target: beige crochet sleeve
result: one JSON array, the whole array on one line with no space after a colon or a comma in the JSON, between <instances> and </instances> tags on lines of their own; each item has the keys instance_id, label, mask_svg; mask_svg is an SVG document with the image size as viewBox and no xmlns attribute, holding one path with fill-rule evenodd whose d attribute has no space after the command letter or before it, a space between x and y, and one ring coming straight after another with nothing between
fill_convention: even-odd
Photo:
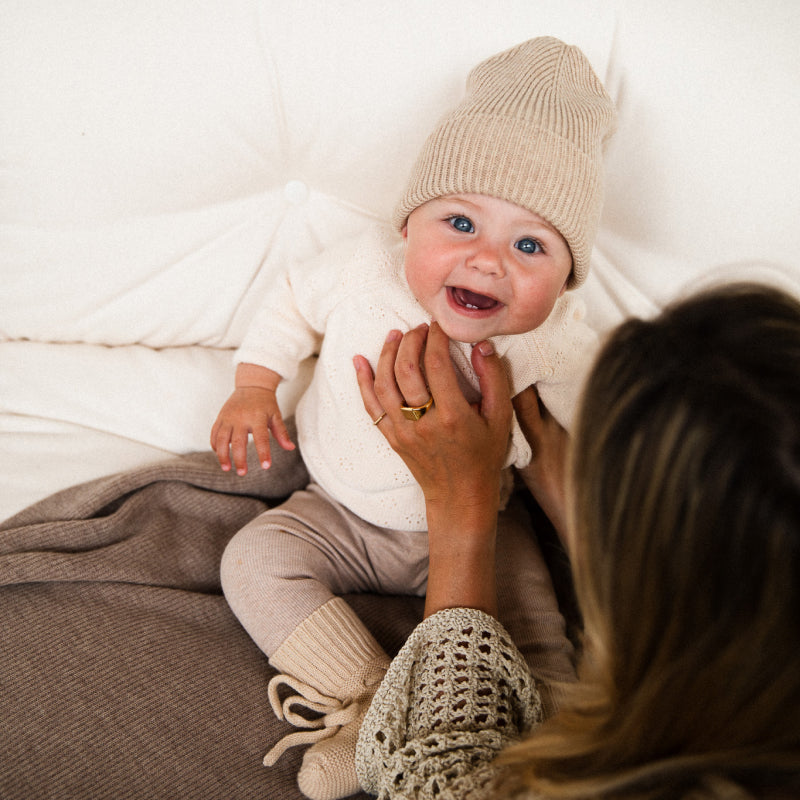
<instances>
[{"instance_id":1,"label":"beige crochet sleeve","mask_svg":"<svg viewBox=\"0 0 800 800\"><path fill-rule=\"evenodd\" d=\"M500 623L491 616L473 609L459 608L442 611L421 622L395 658L368 711L360 731L356 759L357 773L364 789L380 798L430 800L477 800L488 796L498 771L491 763L497 753L541 720L541 700L523 658Z\"/></svg>"}]
</instances>

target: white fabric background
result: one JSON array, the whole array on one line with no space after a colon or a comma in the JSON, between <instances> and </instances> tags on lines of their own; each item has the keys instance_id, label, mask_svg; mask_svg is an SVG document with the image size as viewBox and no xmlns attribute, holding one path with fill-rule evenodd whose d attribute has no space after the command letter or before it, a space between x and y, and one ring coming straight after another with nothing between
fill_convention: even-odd
<instances>
[{"instance_id":1,"label":"white fabric background","mask_svg":"<svg viewBox=\"0 0 800 800\"><path fill-rule=\"evenodd\" d=\"M707 281L753 276L800 290L800 193L795 189L800 172L800 7L793 0L640 2L427 0L373 4L251 0L74 0L0 0L0 419L0 519L64 486L177 453L205 448L215 413L231 387L230 349L239 343L262 289L288 259L313 255L377 217L388 216L418 149L439 114L461 97L467 72L480 59L534 35L551 34L583 47L618 105L621 123L607 153L607 202L585 295L591 322L604 331L628 314L649 314L677 295ZM302 381L284 390L289 408Z\"/></svg>"}]
</instances>

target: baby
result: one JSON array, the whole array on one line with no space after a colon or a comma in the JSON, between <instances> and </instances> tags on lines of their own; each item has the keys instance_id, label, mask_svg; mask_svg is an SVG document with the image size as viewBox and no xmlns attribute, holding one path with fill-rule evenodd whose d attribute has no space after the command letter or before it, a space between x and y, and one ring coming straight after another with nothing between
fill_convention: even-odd
<instances>
[{"instance_id":1,"label":"baby","mask_svg":"<svg viewBox=\"0 0 800 800\"><path fill-rule=\"evenodd\" d=\"M352 359L362 353L375 363L389 329L407 330L435 319L453 341L451 352L468 391L478 400L478 383L470 361L471 345L488 337L504 359L514 395L533 383L554 417L568 429L581 382L594 353L595 336L582 321L582 304L568 291L585 281L602 201L602 145L614 128L614 107L581 50L548 37L527 41L481 63L469 75L466 98L439 123L426 142L392 221L286 272L265 301L237 355L236 387L215 422L210 440L223 468L246 472L246 443L251 433L263 468L270 465L270 432L281 447L293 448L274 394L281 379L293 378L302 359L318 353L313 377L296 410L298 440L313 483L279 507L264 513L233 537L222 559L222 583L226 598L242 624L280 673L269 685L270 700L277 714L307 730L287 736L264 760L271 765L289 745L311 742L297 779L302 792L314 800L333 800L359 791L353 759L360 723L390 659L340 595L360 591L424 596L427 576L427 540L424 497L405 466L363 410ZM499 583L500 617L540 678L548 678L540 656L551 642L565 642L560 630L546 630L536 585L539 564L526 530L520 525L497 540L508 554ZM530 447L515 422L506 464L524 468L531 458ZM407 398L406 417L418 419L431 404L431 398ZM313 724L291 710L300 702L326 715ZM571 670L566 644L554 658L564 676ZM299 695L280 702L278 685L287 684Z\"/></svg>"}]
</instances>

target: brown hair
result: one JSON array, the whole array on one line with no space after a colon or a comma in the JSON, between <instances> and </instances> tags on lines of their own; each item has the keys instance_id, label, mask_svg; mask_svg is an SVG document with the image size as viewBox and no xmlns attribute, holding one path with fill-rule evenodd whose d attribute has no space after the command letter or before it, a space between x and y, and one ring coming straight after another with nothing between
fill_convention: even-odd
<instances>
[{"instance_id":1,"label":"brown hair","mask_svg":"<svg viewBox=\"0 0 800 800\"><path fill-rule=\"evenodd\" d=\"M775 289L741 285L711 290L669 308L653 321L630 320L616 330L601 352L588 381L571 455L571 531L576 588L586 628L579 682L572 688L561 712L525 742L503 754L517 784L550 797L732 797L734 782L760 793L774 786L799 789L800 763L800 303Z\"/></svg>"}]
</instances>

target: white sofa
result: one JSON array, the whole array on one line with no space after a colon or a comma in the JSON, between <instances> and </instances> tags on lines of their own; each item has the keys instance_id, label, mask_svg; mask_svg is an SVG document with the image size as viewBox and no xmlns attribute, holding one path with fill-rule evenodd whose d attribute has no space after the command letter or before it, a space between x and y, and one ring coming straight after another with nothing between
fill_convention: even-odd
<instances>
[{"instance_id":1,"label":"white sofa","mask_svg":"<svg viewBox=\"0 0 800 800\"><path fill-rule=\"evenodd\" d=\"M800 5L793 0L734 3L729 0L434 0L351 2L300 0L0 0L0 521L65 487L207 448L210 427L233 382L231 356L266 285L286 260L311 256L390 212L421 143L438 116L461 96L468 69L488 55L536 35L551 34L583 47L619 107L619 128L607 151L606 202L588 283L582 288L591 321L602 333L630 314L650 315L670 300L709 282L744 278L768 281L800 294ZM291 407L307 370L296 383L281 389ZM229 785L219 796L237 797Z\"/></svg>"},{"instance_id":2,"label":"white sofa","mask_svg":"<svg viewBox=\"0 0 800 800\"><path fill-rule=\"evenodd\" d=\"M719 0L655 2L419 0L391 3L254 0L169 0L0 2L0 407L0 520L66 485L207 446L209 428L232 383L230 352L239 342L261 291L286 259L313 254L391 210L419 146L440 112L461 96L467 70L485 56L532 36L551 33L584 48L619 107L620 125L607 154L607 200L586 297L591 321L602 331L629 314L649 314L671 298L715 277L761 276L797 287L800 282L800 7L792 0L745 4Z\"/></svg>"}]
</instances>

